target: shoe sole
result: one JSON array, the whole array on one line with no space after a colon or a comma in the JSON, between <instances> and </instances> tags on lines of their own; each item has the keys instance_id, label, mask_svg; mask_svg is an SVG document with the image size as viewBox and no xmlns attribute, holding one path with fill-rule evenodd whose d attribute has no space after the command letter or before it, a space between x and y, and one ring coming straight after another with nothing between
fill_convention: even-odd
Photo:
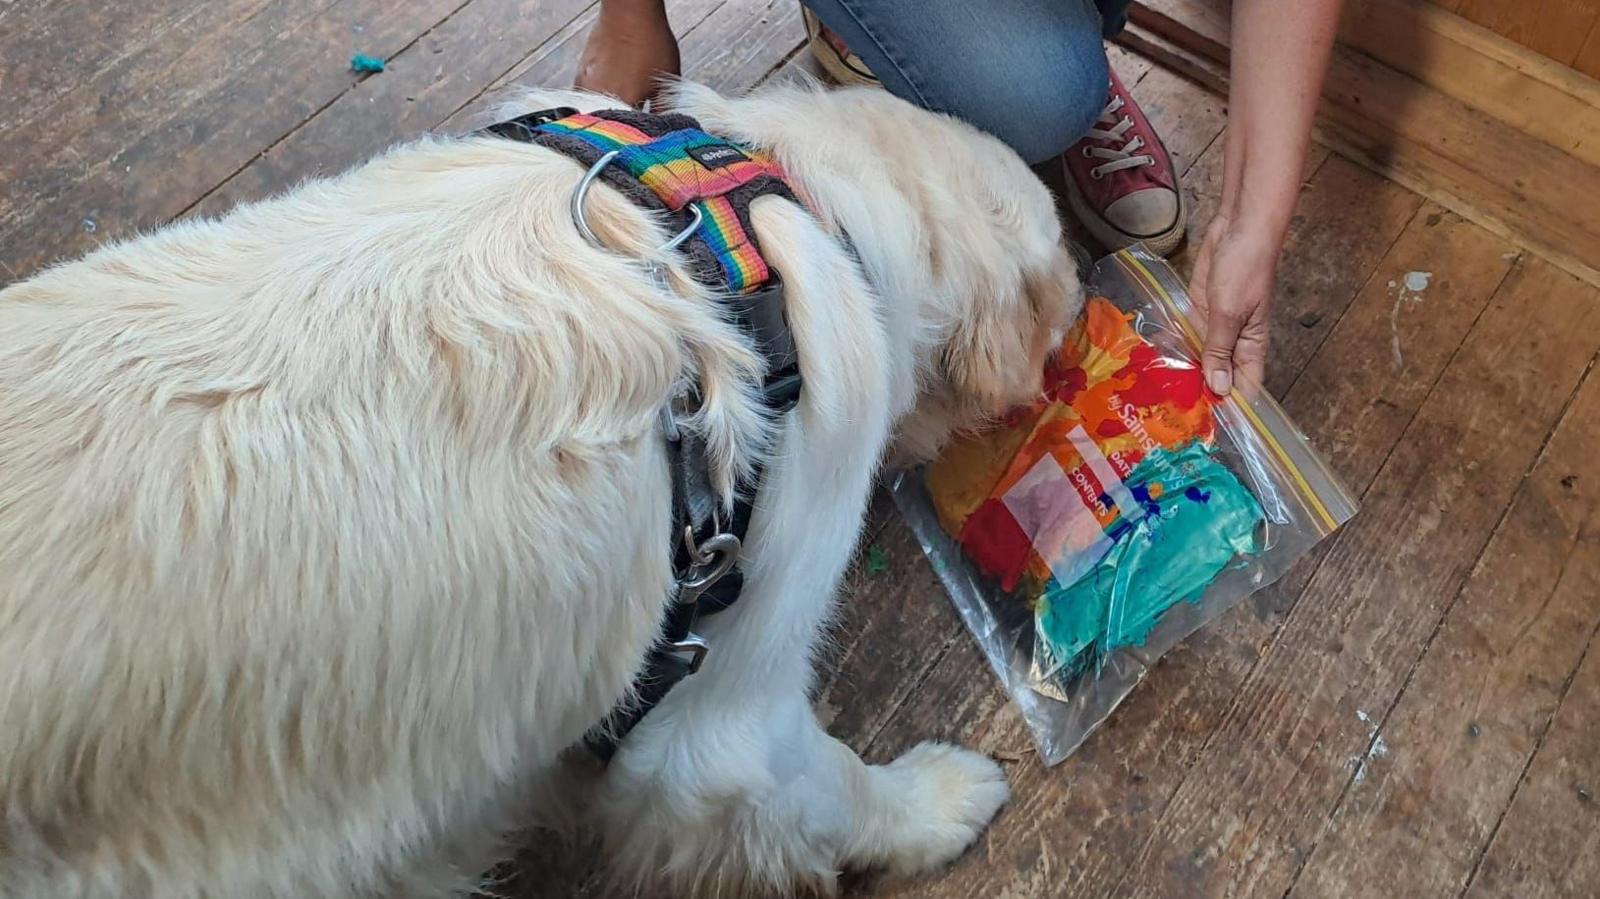
<instances>
[{"instance_id":1,"label":"shoe sole","mask_svg":"<svg viewBox=\"0 0 1600 899\"><path fill-rule=\"evenodd\" d=\"M1135 236L1122 232L1111 225L1101 216L1091 208L1081 194L1070 172L1065 172L1069 206L1075 217L1106 250L1111 252L1142 243L1153 253L1165 257L1177 249L1183 241L1187 219L1187 212L1182 190L1178 191L1178 208L1175 223L1167 229L1155 235L1144 237Z\"/></svg>"},{"instance_id":2,"label":"shoe sole","mask_svg":"<svg viewBox=\"0 0 1600 899\"><path fill-rule=\"evenodd\" d=\"M881 82L868 71L864 64L854 65L840 54L823 36L821 23L808 8L802 8L803 16L809 40L809 50L827 76L838 85L881 87Z\"/></svg>"}]
</instances>

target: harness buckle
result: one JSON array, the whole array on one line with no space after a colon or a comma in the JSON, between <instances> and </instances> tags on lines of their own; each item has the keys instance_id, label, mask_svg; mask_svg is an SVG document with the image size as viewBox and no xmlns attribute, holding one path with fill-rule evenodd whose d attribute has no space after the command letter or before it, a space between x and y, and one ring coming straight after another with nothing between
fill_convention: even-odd
<instances>
[{"instance_id":1,"label":"harness buckle","mask_svg":"<svg viewBox=\"0 0 1600 899\"><path fill-rule=\"evenodd\" d=\"M775 415L785 414L798 406L803 384L803 379L797 365L789 370L770 376L762 389L769 407Z\"/></svg>"},{"instance_id":2,"label":"harness buckle","mask_svg":"<svg viewBox=\"0 0 1600 899\"><path fill-rule=\"evenodd\" d=\"M709 651L709 646L703 638L691 632L682 639L665 645L666 651L674 653L685 653L689 655L686 674L691 675L697 673Z\"/></svg>"},{"instance_id":3,"label":"harness buckle","mask_svg":"<svg viewBox=\"0 0 1600 899\"><path fill-rule=\"evenodd\" d=\"M483 130L501 137L524 143L533 141L536 127L577 114L578 110L571 107L557 107L531 113L503 122L496 123Z\"/></svg>"}]
</instances>

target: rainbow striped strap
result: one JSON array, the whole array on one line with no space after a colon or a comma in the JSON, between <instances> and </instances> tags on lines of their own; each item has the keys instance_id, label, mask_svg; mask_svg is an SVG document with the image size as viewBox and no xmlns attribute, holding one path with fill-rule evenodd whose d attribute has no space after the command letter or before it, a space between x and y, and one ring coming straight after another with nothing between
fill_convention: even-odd
<instances>
[{"instance_id":1,"label":"rainbow striped strap","mask_svg":"<svg viewBox=\"0 0 1600 899\"><path fill-rule=\"evenodd\" d=\"M697 278L739 296L756 292L774 276L761 254L749 220L749 205L756 197L771 194L797 200L780 167L769 156L704 132L693 118L678 114L658 115L627 111L603 111L591 115L565 109L540 113L492 126L489 130L500 135L547 146L590 166L607 152L618 151L618 156L602 173L603 178L637 202L687 224L689 206L697 206L703 214L702 223L686 246Z\"/></svg>"}]
</instances>

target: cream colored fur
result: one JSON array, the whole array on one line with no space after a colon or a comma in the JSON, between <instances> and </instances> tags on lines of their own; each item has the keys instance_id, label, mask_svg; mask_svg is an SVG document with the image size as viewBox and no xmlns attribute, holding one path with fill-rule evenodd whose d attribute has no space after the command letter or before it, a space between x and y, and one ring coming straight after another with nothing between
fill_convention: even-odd
<instances>
[{"instance_id":1,"label":"cream colored fur","mask_svg":"<svg viewBox=\"0 0 1600 899\"><path fill-rule=\"evenodd\" d=\"M357 169L212 221L185 222L97 252L0 291L0 897L320 897L434 895L471 887L499 852L498 835L554 810L539 800L568 748L625 695L671 595L668 492L657 412L678 386L695 378L705 391L700 417L723 488L765 454L771 460L743 561L748 583L739 607L704 623L711 657L628 737L610 769L582 791L574 810L603 833L618 881L686 891L830 889L846 865L921 871L957 856L1006 798L1005 780L991 761L953 747L922 745L887 767L868 767L818 726L807 703L812 653L859 530L873 475L897 425L913 453L927 453L953 428L1036 391L1040 363L1079 301L1049 196L1000 143L875 92L788 87L734 100L685 84L674 101L709 127L774 151L822 216L773 198L752 210L764 251L789 282L788 311L807 379L800 409L769 425L751 396L762 362L673 259L665 289L645 271L664 229L607 187L590 197L602 251L581 240L565 212L579 167L544 149L490 138L432 138L399 147ZM518 99L523 106L611 106L605 98L548 92ZM860 249L859 267L835 238L843 227Z\"/></svg>"}]
</instances>

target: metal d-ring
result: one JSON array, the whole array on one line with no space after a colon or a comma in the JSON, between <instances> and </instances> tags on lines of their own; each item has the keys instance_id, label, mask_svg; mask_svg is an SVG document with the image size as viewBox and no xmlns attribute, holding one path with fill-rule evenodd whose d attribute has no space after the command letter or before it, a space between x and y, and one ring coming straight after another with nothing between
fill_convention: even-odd
<instances>
[{"instance_id":1,"label":"metal d-ring","mask_svg":"<svg viewBox=\"0 0 1600 899\"><path fill-rule=\"evenodd\" d=\"M686 599L697 598L729 572L736 562L741 548L741 541L734 534L720 533L695 546L692 528L686 528L685 539L693 565L692 575L683 579L679 586Z\"/></svg>"},{"instance_id":2,"label":"metal d-ring","mask_svg":"<svg viewBox=\"0 0 1600 899\"><path fill-rule=\"evenodd\" d=\"M613 150L602 155L584 174L573 193L570 203L571 216L577 228L587 241L597 247L604 247L587 222L585 214L585 202L588 191L603 170L620 155L620 151ZM697 206L690 206L691 222L675 236L657 249L657 253L664 254L675 249L692 236L703 220L703 214Z\"/></svg>"}]
</instances>

